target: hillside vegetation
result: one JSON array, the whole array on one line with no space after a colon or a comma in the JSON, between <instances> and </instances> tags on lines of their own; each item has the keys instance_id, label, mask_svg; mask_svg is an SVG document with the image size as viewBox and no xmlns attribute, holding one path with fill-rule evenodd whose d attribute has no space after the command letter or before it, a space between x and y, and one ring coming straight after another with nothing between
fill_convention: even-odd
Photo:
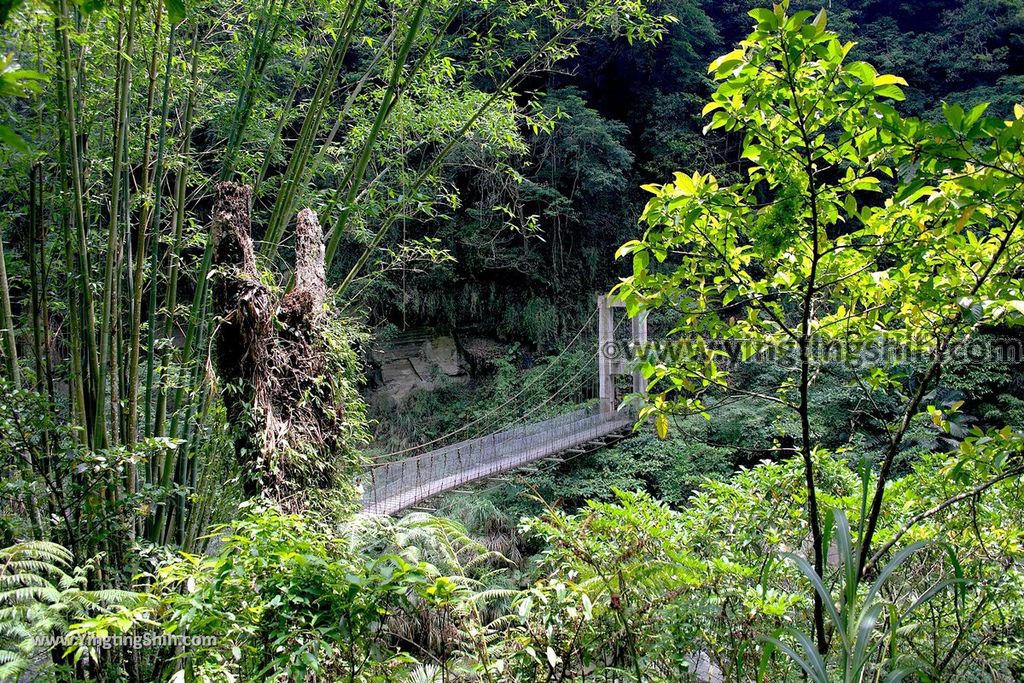
<instances>
[{"instance_id":1,"label":"hillside vegetation","mask_svg":"<svg viewBox=\"0 0 1024 683\"><path fill-rule=\"evenodd\" d=\"M772 7L698 0L185 0L142 2L0 0L0 468L0 681L207 682L764 682L1015 681L1024 678L1024 113L1024 8L1014 0L783 2ZM622 398L635 429L615 446L576 450L391 518L362 511L367 468L451 436L559 415L595 403L594 296L602 292L650 323L652 344L636 347L629 366L647 378L648 391ZM390 396L383 361L406 361L417 375ZM414 344L426 344L435 369L412 367Z\"/></svg>"}]
</instances>

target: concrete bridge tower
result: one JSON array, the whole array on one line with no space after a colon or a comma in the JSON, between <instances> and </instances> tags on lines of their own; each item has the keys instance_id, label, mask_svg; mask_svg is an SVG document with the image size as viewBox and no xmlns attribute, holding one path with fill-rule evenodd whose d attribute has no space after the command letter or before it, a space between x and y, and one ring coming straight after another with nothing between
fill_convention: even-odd
<instances>
[{"instance_id":1,"label":"concrete bridge tower","mask_svg":"<svg viewBox=\"0 0 1024 683\"><path fill-rule=\"evenodd\" d=\"M647 391L647 381L638 368L631 367L631 355L627 350L638 344L644 344L648 341L647 313L643 312L630 320L630 339L632 343L629 347L618 344L615 338L614 308L624 308L624 304L605 295L597 295L598 317L598 366L600 409L601 413L614 413L617 407L615 376L623 374L632 374L632 392L641 393Z\"/></svg>"}]
</instances>

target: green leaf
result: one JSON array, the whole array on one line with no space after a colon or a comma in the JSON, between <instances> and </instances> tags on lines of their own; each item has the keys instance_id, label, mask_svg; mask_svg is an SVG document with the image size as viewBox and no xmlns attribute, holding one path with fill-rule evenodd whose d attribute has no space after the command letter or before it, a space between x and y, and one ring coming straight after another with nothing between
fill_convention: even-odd
<instances>
[{"instance_id":1,"label":"green leaf","mask_svg":"<svg viewBox=\"0 0 1024 683\"><path fill-rule=\"evenodd\" d=\"M1013 310L1022 315L1024 315L1024 301L1020 300L1010 300L1005 302L1005 306Z\"/></svg>"},{"instance_id":2,"label":"green leaf","mask_svg":"<svg viewBox=\"0 0 1024 683\"><path fill-rule=\"evenodd\" d=\"M165 6L168 18L173 23L177 23L183 21L186 17L186 7L183 0L165 0Z\"/></svg>"},{"instance_id":3,"label":"green leaf","mask_svg":"<svg viewBox=\"0 0 1024 683\"><path fill-rule=\"evenodd\" d=\"M955 130L960 130L964 117L964 110L958 105L950 105L944 102L942 106L944 116L952 129Z\"/></svg>"},{"instance_id":4,"label":"green leaf","mask_svg":"<svg viewBox=\"0 0 1024 683\"><path fill-rule=\"evenodd\" d=\"M880 96L889 98L898 101L902 101L905 99L905 95L902 90L898 86L890 84L875 88L875 92Z\"/></svg>"},{"instance_id":5,"label":"green leaf","mask_svg":"<svg viewBox=\"0 0 1024 683\"><path fill-rule=\"evenodd\" d=\"M664 440L667 438L669 426L667 418L665 414L662 413L657 415L655 423L656 432L660 440Z\"/></svg>"},{"instance_id":6,"label":"green leaf","mask_svg":"<svg viewBox=\"0 0 1024 683\"><path fill-rule=\"evenodd\" d=\"M674 175L674 186L679 192L685 195L693 195L696 191L696 187L691 177L688 176L682 173L676 172Z\"/></svg>"},{"instance_id":7,"label":"green leaf","mask_svg":"<svg viewBox=\"0 0 1024 683\"><path fill-rule=\"evenodd\" d=\"M745 53L741 47L727 54L719 57L710 63L708 70L709 73L716 72L722 69L727 69L739 63L743 60Z\"/></svg>"},{"instance_id":8,"label":"green leaf","mask_svg":"<svg viewBox=\"0 0 1024 683\"><path fill-rule=\"evenodd\" d=\"M901 77L889 74L878 75L874 80L874 85L879 86L893 84L907 86L908 84L906 80Z\"/></svg>"},{"instance_id":9,"label":"green leaf","mask_svg":"<svg viewBox=\"0 0 1024 683\"><path fill-rule=\"evenodd\" d=\"M636 251L643 245L639 240L630 240L619 247L615 254L615 258L621 258L621 257Z\"/></svg>"},{"instance_id":10,"label":"green leaf","mask_svg":"<svg viewBox=\"0 0 1024 683\"><path fill-rule=\"evenodd\" d=\"M771 10L764 8L756 8L748 11L748 16L752 17L757 23L760 29L768 31L773 31L777 29L779 25L777 16Z\"/></svg>"},{"instance_id":11,"label":"green leaf","mask_svg":"<svg viewBox=\"0 0 1024 683\"><path fill-rule=\"evenodd\" d=\"M822 7L811 24L816 28L818 33L824 32L827 24L827 15L826 11L824 7Z\"/></svg>"},{"instance_id":12,"label":"green leaf","mask_svg":"<svg viewBox=\"0 0 1024 683\"><path fill-rule=\"evenodd\" d=\"M989 106L989 102L982 102L971 109L966 115L963 122L965 127L970 127L981 118Z\"/></svg>"},{"instance_id":13,"label":"green leaf","mask_svg":"<svg viewBox=\"0 0 1024 683\"><path fill-rule=\"evenodd\" d=\"M720 102L711 101L704 106L700 115L704 116L724 106Z\"/></svg>"},{"instance_id":14,"label":"green leaf","mask_svg":"<svg viewBox=\"0 0 1024 683\"><path fill-rule=\"evenodd\" d=\"M793 14L788 20L786 24L787 30L793 30L797 29L813 16L814 16L814 12L810 10L802 10Z\"/></svg>"},{"instance_id":15,"label":"green leaf","mask_svg":"<svg viewBox=\"0 0 1024 683\"><path fill-rule=\"evenodd\" d=\"M649 263L650 256L649 252L641 251L634 254L633 263L633 267L635 274L642 275L646 273Z\"/></svg>"},{"instance_id":16,"label":"green leaf","mask_svg":"<svg viewBox=\"0 0 1024 683\"><path fill-rule=\"evenodd\" d=\"M866 84L873 85L877 73L873 66L865 62L854 62L846 66L846 71Z\"/></svg>"},{"instance_id":17,"label":"green leaf","mask_svg":"<svg viewBox=\"0 0 1024 683\"><path fill-rule=\"evenodd\" d=\"M0 142L22 152L26 152L30 149L23 138L10 128L4 125L0 124Z\"/></svg>"}]
</instances>

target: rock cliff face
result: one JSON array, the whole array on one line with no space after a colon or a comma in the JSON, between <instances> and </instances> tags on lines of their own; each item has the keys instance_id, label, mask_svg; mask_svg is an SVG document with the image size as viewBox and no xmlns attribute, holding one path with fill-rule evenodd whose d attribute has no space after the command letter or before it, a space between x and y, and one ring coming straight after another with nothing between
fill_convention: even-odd
<instances>
[{"instance_id":1,"label":"rock cliff face","mask_svg":"<svg viewBox=\"0 0 1024 683\"><path fill-rule=\"evenodd\" d=\"M472 375L504 352L504 348L499 342L481 338L468 338L459 343L450 335L435 336L425 331L405 333L375 354L375 361L380 367L377 390L384 393L398 403L416 389L431 391L445 384L468 382Z\"/></svg>"}]
</instances>

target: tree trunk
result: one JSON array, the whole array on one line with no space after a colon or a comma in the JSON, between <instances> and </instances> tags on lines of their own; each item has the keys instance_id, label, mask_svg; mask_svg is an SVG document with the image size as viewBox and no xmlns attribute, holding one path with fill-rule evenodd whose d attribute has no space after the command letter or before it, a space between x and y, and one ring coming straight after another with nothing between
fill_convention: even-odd
<instances>
[{"instance_id":1,"label":"tree trunk","mask_svg":"<svg viewBox=\"0 0 1024 683\"><path fill-rule=\"evenodd\" d=\"M243 472L247 496L262 493L289 511L304 510L311 489L333 486L331 460L339 433L340 410L337 404L329 356L323 340L322 315L326 294L323 235L315 214L306 208L297 216L295 287L278 301L269 288L261 281L250 233L251 188L222 181L213 211L213 300L217 316L215 364L233 434L236 455Z\"/></svg>"}]
</instances>

